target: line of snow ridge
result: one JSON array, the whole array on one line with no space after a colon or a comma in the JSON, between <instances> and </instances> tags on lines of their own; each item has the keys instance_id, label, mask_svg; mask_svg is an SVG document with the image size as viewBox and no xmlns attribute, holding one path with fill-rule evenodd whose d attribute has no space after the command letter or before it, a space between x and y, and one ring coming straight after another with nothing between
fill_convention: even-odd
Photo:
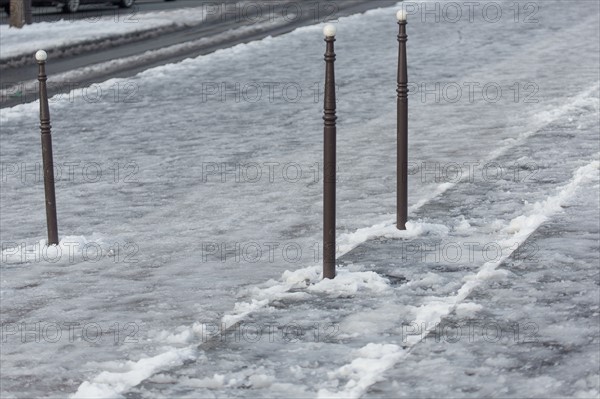
<instances>
[{"instance_id":1,"label":"line of snow ridge","mask_svg":"<svg viewBox=\"0 0 600 399\"><path fill-rule=\"evenodd\" d=\"M386 370L390 369L410 352L411 348L421 341L426 334L408 335L407 345L404 349L394 344L380 344L370 343L356 351L357 358L333 372L329 373L328 377L338 383L340 378L347 379L347 383L339 391L331 391L324 389L318 390L318 398L359 398L368 391L369 387L382 379L382 375ZM597 159L576 170L572 179L565 185L559 188L558 194L548 197L545 201L536 203L531 213L527 215L521 215L511 220L503 231L513 235L499 244L503 247L515 249L520 245L547 220L555 214L562 211L562 205L575 196L577 190L581 185L598 180L600 163ZM478 286L487 280L506 276L507 272L503 270L496 270L514 251L506 252L500 259L485 263L478 272L465 278L466 282L458 291L456 295L433 300L417 309L416 320L423 321L428 325L437 325L443 317L449 314Z\"/></svg>"},{"instance_id":2,"label":"line of snow ridge","mask_svg":"<svg viewBox=\"0 0 600 399\"><path fill-rule=\"evenodd\" d=\"M185 361L195 359L200 348L197 343L201 325L195 325L178 334L161 337L168 343L193 343L183 348L168 347L166 351L157 356L124 363L122 372L102 372L91 381L84 381L70 398L122 398L123 394L157 372L182 365ZM311 266L293 272L285 271L282 277L282 281L264 289L255 288L253 301L246 303L238 303L232 312L223 316L222 322L230 326L242 320L249 314L268 305L273 300L300 293L288 291L302 287L309 291L332 292L348 290L366 289L378 292L389 288L387 280L372 272L356 272L344 271L339 282L320 281L319 266ZM421 341L423 334L408 336L406 349L394 344L378 344L370 343L356 352L358 356L350 363L329 374L331 381L343 378L349 380L339 391L319 390L317 394L319 398L360 398L370 386L381 380L381 375L408 354L413 346ZM550 217L562 210L562 205L574 196L578 187L598 178L600 162L595 160L577 170L570 182L559 188L558 194L548 197L545 201L535 204L531 213L512 219L503 230L512 236L500 243L502 247L515 249L521 244ZM504 277L507 273L496 269L513 253L509 250L501 259L485 263L478 272L465 278L465 282L456 295L437 299L417 308L416 319L431 325L438 323L472 292L474 288L490 278ZM357 240L380 236L400 238L416 237L422 234L447 234L446 226L411 223L406 232L391 229L384 224L361 230L347 238L347 249Z\"/></svg>"}]
</instances>

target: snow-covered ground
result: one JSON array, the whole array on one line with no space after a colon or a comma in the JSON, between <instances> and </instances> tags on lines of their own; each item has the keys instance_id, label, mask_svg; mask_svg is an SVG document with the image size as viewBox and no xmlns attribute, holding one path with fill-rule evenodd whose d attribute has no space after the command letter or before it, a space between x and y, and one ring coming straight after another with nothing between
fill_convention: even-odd
<instances>
[{"instance_id":1,"label":"snow-covered ground","mask_svg":"<svg viewBox=\"0 0 600 399\"><path fill-rule=\"evenodd\" d=\"M89 41L118 37L138 32L169 27L195 26L201 24L207 16L208 7L194 7L172 10L141 13L137 12L133 9L127 10L115 10L107 16L92 17L80 20L67 18L52 22L40 22L25 26L21 29L11 28L7 25L0 25L0 60L31 54L41 48L47 49L73 45Z\"/></svg>"},{"instance_id":2,"label":"snow-covered ground","mask_svg":"<svg viewBox=\"0 0 600 399\"><path fill-rule=\"evenodd\" d=\"M129 394L138 397L427 397L444 395L447 385L452 397L598 396L598 252L599 11L597 2L580 1L568 7L557 1L521 4L498 1L504 14L495 22L479 8L454 23L439 2L441 20L422 20L419 10L409 16L411 190L410 230L400 233L391 226L395 204L395 93L396 37L395 8L379 9L339 20L336 46L338 95L338 253L344 265L335 281L320 282L322 118L323 51L322 26L305 27L285 35L235 47L58 96L51 103L55 162L58 166L57 197L61 256L43 246L45 229L36 102L0 110L2 171L1 202L2 397L103 397ZM455 342L444 346L413 327L447 320L459 322L469 318L525 324L535 321L543 345L488 343ZM455 258L451 252L423 261L405 243L423 246L428 254L435 243L477 249ZM541 264L519 256L519 248L538 248Z\"/></svg>"}]
</instances>

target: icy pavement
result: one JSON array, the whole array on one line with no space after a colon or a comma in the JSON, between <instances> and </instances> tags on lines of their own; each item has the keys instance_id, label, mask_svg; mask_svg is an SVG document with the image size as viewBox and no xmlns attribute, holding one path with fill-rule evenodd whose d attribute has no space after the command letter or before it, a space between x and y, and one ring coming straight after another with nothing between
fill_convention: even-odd
<instances>
[{"instance_id":1,"label":"icy pavement","mask_svg":"<svg viewBox=\"0 0 600 399\"><path fill-rule=\"evenodd\" d=\"M598 367L600 361L598 271L599 236L597 210L599 188L596 177L593 184L584 184L578 189L575 197L562 203L563 210L539 227L521 246L528 252L514 252L496 271L496 275L480 284L438 325L427 335L421 323L407 324L404 329L405 339L411 334L418 335L423 340L411 350L409 355L377 378L381 381L372 386L365 397L518 397L597 398L600 394Z\"/></svg>"},{"instance_id":2,"label":"icy pavement","mask_svg":"<svg viewBox=\"0 0 600 399\"><path fill-rule=\"evenodd\" d=\"M57 260L34 245L45 237L43 190L35 164L40 160L36 103L0 110L2 171L1 202L2 397L68 396L199 397L436 396L447 381L455 396L543 396L534 387L557 387L557 395L598 395L598 360L593 354L598 345L597 254L598 186L598 3L582 2L570 8L553 1L541 3L535 23L514 22L510 2L500 3L508 16L493 24L480 18L457 23L409 21L410 79L417 84L500 84L504 95L493 103L478 90L471 102L466 89L457 101L413 92L411 99L411 229L399 234L391 225L395 204L395 100L396 26L393 7L339 19L337 45L339 144L338 226L340 273L335 281L318 282L321 215L322 95L312 89L322 86L322 26L316 26L143 72L129 79L116 79L54 99L51 108L56 163L63 167L57 182L58 219L64 256ZM527 322L537 323L539 343L437 342L424 334L404 335L419 322L463 321L470 319L518 325L528 338ZM264 88L259 99L252 90L236 92L235 85ZM220 102L219 83L228 84L227 100ZM266 83L279 87L271 97ZM222 343L221 322L229 329ZM583 325L574 332L571 319ZM542 263L530 260L533 251Z\"/></svg>"},{"instance_id":3,"label":"icy pavement","mask_svg":"<svg viewBox=\"0 0 600 399\"><path fill-rule=\"evenodd\" d=\"M407 233L395 233L382 226L376 231L382 238L362 244L339 259L343 266L336 280L319 282L318 268L309 268L285 275L280 283L252 291L247 304L254 311L242 319L223 317L222 323L199 323L178 336L202 342L202 354L191 363L157 375L130 392L130 397L210 397L217 392L228 397L245 397L247 388L260 397L362 397L442 397L450 390L452 397L545 397L549 383L556 397L597 397L600 388L598 381L600 304L598 298L598 223L599 163L594 118L583 111L596 102L590 99L574 112L578 120L555 120L494 161L503 164L538 165L537 171L520 169L521 177L491 178L462 182L415 211ZM570 136L572 152L554 147L548 136ZM421 363L431 381L421 381ZM504 210L490 219L491 206ZM579 235L579 240L569 240L568 233ZM432 223L446 219L446 226Z\"/></svg>"}]
</instances>

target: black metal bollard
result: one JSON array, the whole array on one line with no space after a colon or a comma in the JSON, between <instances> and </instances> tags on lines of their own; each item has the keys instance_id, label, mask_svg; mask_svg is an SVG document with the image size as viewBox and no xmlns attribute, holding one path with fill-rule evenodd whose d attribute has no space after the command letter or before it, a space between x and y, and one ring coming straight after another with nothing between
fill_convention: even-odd
<instances>
[{"instance_id":1,"label":"black metal bollard","mask_svg":"<svg viewBox=\"0 0 600 399\"><path fill-rule=\"evenodd\" d=\"M56 245L59 243L58 234L56 204L54 180L54 173L50 117L46 82L47 80L45 66L47 55L45 51L39 50L35 55L39 68L38 80L39 84L40 122L42 151L44 175L45 196L48 238L48 245Z\"/></svg>"},{"instance_id":2,"label":"black metal bollard","mask_svg":"<svg viewBox=\"0 0 600 399\"><path fill-rule=\"evenodd\" d=\"M406 226L408 210L408 107L408 83L406 41L408 37L406 33L406 11L400 10L397 14L399 29L398 39L399 45L397 87L397 188L397 228L401 230L406 230Z\"/></svg>"},{"instance_id":3,"label":"black metal bollard","mask_svg":"<svg viewBox=\"0 0 600 399\"><path fill-rule=\"evenodd\" d=\"M336 113L335 71L334 64L336 57L334 50L334 46L336 30L335 26L331 25L327 25L324 29L325 40L327 44L325 56L326 66L326 71L324 101L324 208L323 216L324 220L323 226L324 230L323 243L323 278L333 279L336 274L336 235L336 122L337 118Z\"/></svg>"}]
</instances>

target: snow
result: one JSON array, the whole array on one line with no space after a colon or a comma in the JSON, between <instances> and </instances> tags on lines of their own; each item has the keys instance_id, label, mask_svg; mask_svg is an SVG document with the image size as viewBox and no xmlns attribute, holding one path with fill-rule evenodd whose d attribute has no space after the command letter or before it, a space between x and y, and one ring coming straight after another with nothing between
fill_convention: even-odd
<instances>
[{"instance_id":1,"label":"snow","mask_svg":"<svg viewBox=\"0 0 600 399\"><path fill-rule=\"evenodd\" d=\"M141 359L136 362L129 362L123 367L126 371L114 372L103 372L96 377L92 382L83 382L77 391L71 398L119 398L124 397L120 394L138 384L152 375L166 367L173 367L182 364L185 360L193 358L193 349L189 348L183 349L172 349L154 357Z\"/></svg>"},{"instance_id":2,"label":"snow","mask_svg":"<svg viewBox=\"0 0 600 399\"><path fill-rule=\"evenodd\" d=\"M208 37L168 46L154 50L149 50L137 55L119 58L66 71L52 76L52 83L58 86L65 85L69 85L88 78L97 74L102 74L116 72L126 65L131 66L135 65L142 66L167 56L173 56L187 51L188 52L204 46L230 39L241 37L270 28L283 25L285 21L281 18L274 18L265 22L256 23L246 26L242 26ZM0 96L8 96L19 91L23 92L33 91L37 88L38 82L35 78L18 84L5 87L0 90Z\"/></svg>"},{"instance_id":3,"label":"snow","mask_svg":"<svg viewBox=\"0 0 600 399\"><path fill-rule=\"evenodd\" d=\"M257 374L250 376L249 381L251 385L255 388L267 388L271 386L273 381L273 377L263 374Z\"/></svg>"},{"instance_id":4,"label":"snow","mask_svg":"<svg viewBox=\"0 0 600 399\"><path fill-rule=\"evenodd\" d=\"M338 255L342 255L348 252L360 244L368 240L376 238L393 238L397 239L417 237L421 235L444 235L448 233L449 229L443 225L427 223L411 222L406 222L406 230L398 230L396 226L395 220L391 220L368 227L357 229L355 232L342 234L339 238L339 245ZM418 209L416 206L412 209Z\"/></svg>"},{"instance_id":5,"label":"snow","mask_svg":"<svg viewBox=\"0 0 600 399\"><path fill-rule=\"evenodd\" d=\"M359 398L366 390L370 386L381 378L380 374L398 361L401 356L401 348L396 345L388 344L385 345L369 343L364 347L357 351L355 359L348 365L342 367L334 372L330 373L329 379L341 377L349 380L348 381L341 392L330 392L325 389L318 391L318 399L333 398Z\"/></svg>"},{"instance_id":6,"label":"snow","mask_svg":"<svg viewBox=\"0 0 600 399\"><path fill-rule=\"evenodd\" d=\"M68 46L90 41L116 37L159 28L193 26L200 25L205 19L207 10L203 7L191 7L165 11L138 13L133 10L118 13L105 17L96 17L79 20L73 19L61 20L53 22L38 22L19 29L11 28L6 24L0 25L0 59L2 60L34 53L37 49L50 49L58 47Z\"/></svg>"},{"instance_id":7,"label":"snow","mask_svg":"<svg viewBox=\"0 0 600 399\"><path fill-rule=\"evenodd\" d=\"M554 214L562 210L562 206L567 204L578 188L583 184L599 180L600 161L593 161L592 162L577 169L572 180L565 186L559 188L559 193L553 196L549 197L541 203L535 203L533 211L527 215L522 215L515 218L510 221L509 226L504 230L512 236L499 242L502 247L508 249L512 248L516 249L545 221ZM486 280L506 277L508 271L495 269L511 254L506 251L507 255L500 257L497 261L485 263L475 275L465 277L466 282L458 291L455 302L465 299L475 286Z\"/></svg>"},{"instance_id":8,"label":"snow","mask_svg":"<svg viewBox=\"0 0 600 399\"><path fill-rule=\"evenodd\" d=\"M338 85L338 277L322 281L320 261L322 183L313 175L322 159L322 95L315 101L314 85L322 86L324 45L321 24L98 84L103 94L130 83L136 87L135 102L124 103L104 94L97 102L85 101L78 89L51 102L54 161L64 172L56 179L60 244L46 249L43 186L34 166L40 162L38 106L35 102L0 110L2 171L1 200L2 397L410 397L532 397L539 396L583 397L598 396L598 199L599 61L597 3L567 8L552 0L539 9L538 24L515 23L512 13L494 25L483 20L433 23L411 16L408 47L411 82L497 82L507 91L499 103L464 99L455 103L410 97L410 221L405 232L395 229L395 120L396 6L339 19L336 70ZM466 319L523 327L533 321L538 328L538 342L436 341L437 326L446 322L463 323ZM294 103L279 92L255 102L201 96L202 83L297 83L305 94ZM536 82L538 103L515 102L509 85ZM261 165L262 178L250 182L235 172L237 165ZM63 325L62 338L41 337L35 323ZM462 179L449 181L436 172L449 163L462 165ZM492 161L506 172L493 178L481 172ZM250 326L261 332L261 340L244 339L240 331ZM82 333L82 327L97 325L102 331L98 340ZM299 180L283 173L287 164L303 171ZM207 174L207 167L226 164L226 173ZM463 248L457 259L440 249ZM77 322L72 340L64 323ZM564 26L557 30L554 15L560 15ZM92 179L83 170L103 172ZM258 260L252 256L257 247L263 252ZM508 11L514 2L499 2ZM467 166L479 164L470 175Z\"/></svg>"},{"instance_id":9,"label":"snow","mask_svg":"<svg viewBox=\"0 0 600 399\"><path fill-rule=\"evenodd\" d=\"M594 161L576 170L572 181L566 186L558 188L559 194L549 198L541 203L537 202L532 205L534 211L529 215L522 215L513 219L505 230L506 232L521 235L529 235L534 231L553 214L562 210L565 200L572 196L576 189L582 184L588 183L597 180L600 162Z\"/></svg>"},{"instance_id":10,"label":"snow","mask_svg":"<svg viewBox=\"0 0 600 399\"><path fill-rule=\"evenodd\" d=\"M509 397L525 397L548 396L548 386L554 390L552 396L568 397L577 396L584 390L593 394L598 387L598 375L595 371L598 360L596 339L598 315L593 313L598 304L596 283L597 263L594 259L598 244L597 220L588 219L596 210L600 186L596 160L576 170L568 181L543 203L561 202L562 208L554 213L543 212L549 218L526 239L530 246L536 244L538 249L534 257L515 253L495 271L502 271L505 278L486 279L478 273L475 277L477 281L468 296L469 311L465 314L460 305L445 318L447 325L462 325L462 336L449 345L449 337L432 328L432 336L421 337L418 325L408 325L405 331L416 333L419 344L412 346L409 355L384 374L384 378L373 386L372 391L384 395L399 391L402 397L412 397L424 387L435 396L442 394L460 396L468 391L480 396L499 394ZM500 340L482 337L481 330L487 325L500 329ZM417 376L425 380L416 385L410 383ZM564 195L576 186L576 182L581 183L568 195ZM494 270L484 266L486 273ZM508 233L515 237L522 233ZM468 278L464 288L470 283Z\"/></svg>"},{"instance_id":11,"label":"snow","mask_svg":"<svg viewBox=\"0 0 600 399\"><path fill-rule=\"evenodd\" d=\"M390 288L386 279L381 277L376 273L372 272L355 272L341 271L334 279L326 279L321 281L314 285L309 287L309 292L324 293L334 297L352 297L360 290L368 290L374 293L383 292Z\"/></svg>"},{"instance_id":12,"label":"snow","mask_svg":"<svg viewBox=\"0 0 600 399\"><path fill-rule=\"evenodd\" d=\"M404 341L408 346L403 349L393 344L378 344L370 343L360 350L350 363L341 367L329 376L332 381L341 376L349 380L341 389L333 391L323 389L319 391L319 398L337 397L342 398L358 398L363 396L371 386L382 379L381 374L392 367L406 356L407 351L422 340L432 328L437 328L443 318L458 308L463 315L466 308L470 312L480 310L482 306L475 304L461 304L476 287L486 281L510 277L510 273L505 270L495 270L513 253L511 251L497 261L485 263L477 273L465 276L465 283L455 295L444 298L436 298L430 299L425 304L413 309L414 318L410 321L411 325L424 326L424 331L417 327L416 334L408 335ZM600 161L594 161L576 170L572 179L567 185L558 189L558 194L548 198L541 203L535 203L533 213L529 215L523 215L511 221L510 226L520 225L521 229L508 231L512 236L501 243L507 248L518 248L541 224L555 213L561 211L563 205L567 205L581 185L599 180ZM515 220L526 220L526 223L516 223Z\"/></svg>"},{"instance_id":13,"label":"snow","mask_svg":"<svg viewBox=\"0 0 600 399\"><path fill-rule=\"evenodd\" d=\"M249 303L236 303L232 313L226 315L222 318L222 322L227 326L231 326L243 319L249 314L267 305L270 302L266 299L262 300L253 300Z\"/></svg>"}]
</instances>

